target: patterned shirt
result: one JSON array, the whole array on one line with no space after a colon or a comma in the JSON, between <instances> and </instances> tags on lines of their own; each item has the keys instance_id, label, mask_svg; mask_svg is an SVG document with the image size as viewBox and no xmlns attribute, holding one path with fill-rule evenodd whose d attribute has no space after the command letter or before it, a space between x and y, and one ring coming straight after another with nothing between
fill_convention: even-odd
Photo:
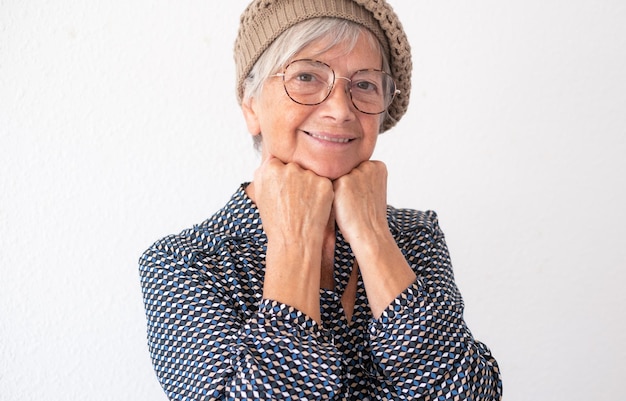
<instances>
[{"instance_id":1,"label":"patterned shirt","mask_svg":"<svg viewBox=\"0 0 626 401\"><path fill-rule=\"evenodd\" d=\"M144 253L140 260L140 274L147 319L148 345L154 368L162 386L171 400L268 400L272 399L321 400L501 400L502 386L498 366L487 347L473 338L463 319L463 302L454 280L448 252L435 213L388 207L389 227L399 247L417 276L417 280L392 302L379 319L374 319L369 307L363 281L359 275L353 316L349 322L342 308L341 296L348 282L356 259L341 233L337 232L334 257L335 290L321 290L321 324L290 306L262 298L266 246L267 241L256 206L246 194L244 183L221 210L200 225L158 241Z\"/></svg>"}]
</instances>

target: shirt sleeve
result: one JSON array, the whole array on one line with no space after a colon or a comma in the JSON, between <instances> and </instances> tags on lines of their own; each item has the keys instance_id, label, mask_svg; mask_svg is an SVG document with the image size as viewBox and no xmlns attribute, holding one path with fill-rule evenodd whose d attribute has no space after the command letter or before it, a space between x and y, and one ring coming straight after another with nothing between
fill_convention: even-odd
<instances>
[{"instance_id":1,"label":"shirt sleeve","mask_svg":"<svg viewBox=\"0 0 626 401\"><path fill-rule=\"evenodd\" d=\"M340 389L341 364L340 355L329 338L315 321L289 306L268 300L259 300L258 310L245 312L236 298L242 294L233 293L228 284L237 278L231 277L215 277L211 272L215 259L208 261L188 252L176 237L170 237L152 246L140 259L139 268L148 329L148 345L154 368L160 383L170 400L227 400L312 399L332 399Z\"/></svg>"},{"instance_id":2,"label":"shirt sleeve","mask_svg":"<svg viewBox=\"0 0 626 401\"><path fill-rule=\"evenodd\" d=\"M455 284L449 255L443 234L438 225L435 214L431 211L433 220L432 230L427 229L419 230L403 246L406 257L418 277L386 310L381 317L370 324L370 329L373 370L386 394L379 394L377 398L447 400L500 400L502 396L502 385L498 365L486 346L473 338L463 319L463 301Z\"/></svg>"}]
</instances>

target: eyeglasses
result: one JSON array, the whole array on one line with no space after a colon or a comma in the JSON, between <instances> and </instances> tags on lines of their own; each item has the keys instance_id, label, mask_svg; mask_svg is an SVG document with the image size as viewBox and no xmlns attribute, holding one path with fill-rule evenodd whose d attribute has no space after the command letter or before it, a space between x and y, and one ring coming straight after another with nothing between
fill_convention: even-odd
<instances>
[{"instance_id":1,"label":"eyeglasses","mask_svg":"<svg viewBox=\"0 0 626 401\"><path fill-rule=\"evenodd\" d=\"M272 76L282 77L285 91L292 101L298 104L312 106L323 103L330 95L337 79L345 79L348 83L348 90L351 101L356 109L363 113L374 115L383 113L390 105L396 95L400 93L396 88L395 80L384 71L373 69L365 69L357 71L349 78L337 76L331 67L324 62L308 59L301 59L290 62L282 72Z\"/></svg>"}]
</instances>

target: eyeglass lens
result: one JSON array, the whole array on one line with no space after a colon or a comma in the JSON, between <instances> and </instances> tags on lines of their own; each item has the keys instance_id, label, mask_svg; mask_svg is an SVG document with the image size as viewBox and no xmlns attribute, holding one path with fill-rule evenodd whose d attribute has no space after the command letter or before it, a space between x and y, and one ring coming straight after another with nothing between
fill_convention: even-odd
<instances>
[{"instance_id":1,"label":"eyeglass lens","mask_svg":"<svg viewBox=\"0 0 626 401\"><path fill-rule=\"evenodd\" d=\"M313 60L295 60L285 68L283 79L285 89L289 97L297 103L305 105L316 105L322 103L330 95L336 79L334 72L328 65L322 62ZM391 103L395 94L395 83L391 76L379 70L359 70L349 78L348 86L351 99L356 109L366 114L379 114L385 111Z\"/></svg>"}]
</instances>

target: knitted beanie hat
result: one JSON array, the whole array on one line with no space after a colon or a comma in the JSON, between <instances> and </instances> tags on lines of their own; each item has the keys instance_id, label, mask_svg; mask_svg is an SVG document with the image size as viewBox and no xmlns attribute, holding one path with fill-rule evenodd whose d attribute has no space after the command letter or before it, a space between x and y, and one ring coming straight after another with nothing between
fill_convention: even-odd
<instances>
[{"instance_id":1,"label":"knitted beanie hat","mask_svg":"<svg viewBox=\"0 0 626 401\"><path fill-rule=\"evenodd\" d=\"M394 99L388 110L390 117L383 123L382 132L394 126L406 112L410 96L412 63L409 43L398 17L386 0L253 0L248 6L241 16L239 30L235 45L234 55L237 71L237 91L238 101L242 102L244 81L254 65L262 54L284 31L302 21L320 17L334 17L348 20L362 25L371 31L381 44L390 62L391 73L400 92Z\"/></svg>"}]
</instances>

